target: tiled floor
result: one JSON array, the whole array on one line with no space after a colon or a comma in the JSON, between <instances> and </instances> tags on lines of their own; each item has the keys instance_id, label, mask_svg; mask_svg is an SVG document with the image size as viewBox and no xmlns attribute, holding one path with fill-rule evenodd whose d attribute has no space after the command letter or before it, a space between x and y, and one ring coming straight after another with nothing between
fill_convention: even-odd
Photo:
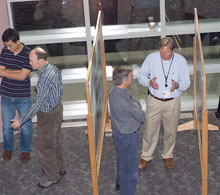
<instances>
[{"instance_id":1,"label":"tiled floor","mask_svg":"<svg viewBox=\"0 0 220 195\"><path fill-rule=\"evenodd\" d=\"M36 132L34 133L33 142L33 152L31 156L31 160L26 164L22 164L20 160L19 147L19 135L16 135L15 140L16 149L10 161L5 161L0 157L0 194L3 195L86 195L92 195L92 190L88 141L87 135L83 132L87 127L75 127L73 128L63 128L64 142L64 153L67 171L67 175L62 179L60 183L53 186L47 189L41 189L36 186L42 176L41 170L36 152ZM139 173L136 195L197 195L201 194L201 175L199 155L197 131L193 130L178 132L176 145L174 153L174 157L176 168L172 170L166 170L164 163L160 156L162 148L162 136L163 132L161 128L161 134L157 148L154 154L154 158L147 169ZM105 137L104 141L103 150L99 181L99 195L116 195L120 193L115 190L115 177L116 173L115 158L115 149L112 137ZM209 160L208 195L220 195L220 131L209 131ZM220 126L220 120L216 119L214 115L214 110L209 110L209 122ZM142 143L143 128L140 134L140 150ZM190 120L189 118L180 119L180 123ZM0 145L0 155L3 151L3 142Z\"/></svg>"}]
</instances>

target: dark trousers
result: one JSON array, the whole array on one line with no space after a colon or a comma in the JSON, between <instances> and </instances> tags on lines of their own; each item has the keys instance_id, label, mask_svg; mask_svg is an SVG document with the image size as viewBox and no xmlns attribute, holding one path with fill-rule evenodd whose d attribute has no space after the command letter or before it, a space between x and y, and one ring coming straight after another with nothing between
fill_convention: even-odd
<instances>
[{"instance_id":1,"label":"dark trousers","mask_svg":"<svg viewBox=\"0 0 220 195\"><path fill-rule=\"evenodd\" d=\"M52 111L48 113L40 111L39 111L37 115L38 125L37 129L38 137L38 157L44 174L48 180L55 180L60 178L60 176L59 172L65 170L65 166L63 157L62 152L62 142L61 127L63 116L63 107L61 103L59 105L55 107Z\"/></svg>"},{"instance_id":2,"label":"dark trousers","mask_svg":"<svg viewBox=\"0 0 220 195\"><path fill-rule=\"evenodd\" d=\"M220 115L220 97L219 99L217 111L217 113L219 113Z\"/></svg>"},{"instance_id":3,"label":"dark trousers","mask_svg":"<svg viewBox=\"0 0 220 195\"><path fill-rule=\"evenodd\" d=\"M139 156L138 150L139 140L139 136L138 132L133 133L129 134L121 134L120 132L116 131L113 130L114 141L115 143L117 155L117 160L116 158L117 164L117 180L120 185L120 195L135 195L138 176L138 154Z\"/></svg>"},{"instance_id":4,"label":"dark trousers","mask_svg":"<svg viewBox=\"0 0 220 195\"><path fill-rule=\"evenodd\" d=\"M215 112L216 117L219 118L220 118L220 97L219 100L218 105L217 112Z\"/></svg>"}]
</instances>

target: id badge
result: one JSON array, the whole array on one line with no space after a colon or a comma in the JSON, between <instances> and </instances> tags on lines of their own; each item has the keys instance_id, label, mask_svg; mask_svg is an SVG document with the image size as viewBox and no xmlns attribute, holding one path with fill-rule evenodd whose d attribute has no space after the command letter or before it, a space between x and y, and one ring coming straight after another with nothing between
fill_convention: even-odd
<instances>
[{"instance_id":1,"label":"id badge","mask_svg":"<svg viewBox=\"0 0 220 195\"><path fill-rule=\"evenodd\" d=\"M170 90L164 90L163 93L163 98L169 98L170 96Z\"/></svg>"}]
</instances>

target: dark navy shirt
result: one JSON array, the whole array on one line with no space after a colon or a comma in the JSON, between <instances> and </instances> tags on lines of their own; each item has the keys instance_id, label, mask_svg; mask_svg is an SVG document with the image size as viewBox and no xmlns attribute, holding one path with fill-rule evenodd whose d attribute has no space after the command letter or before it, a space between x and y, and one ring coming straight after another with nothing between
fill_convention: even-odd
<instances>
[{"instance_id":1,"label":"dark navy shirt","mask_svg":"<svg viewBox=\"0 0 220 195\"><path fill-rule=\"evenodd\" d=\"M30 49L26 46L24 45L23 49L20 53L15 56L12 52L5 47L2 50L0 57L0 65L5 67L8 70L20 70L24 68L25 69L32 71L32 67L29 63L29 57ZM2 80L0 87L0 94L1 96L14 97L29 97L31 96L30 87L30 79L29 77L24 80L20 81L21 80L16 80L10 79L6 77L3 77Z\"/></svg>"},{"instance_id":2,"label":"dark navy shirt","mask_svg":"<svg viewBox=\"0 0 220 195\"><path fill-rule=\"evenodd\" d=\"M127 89L122 89L118 87L115 86L112 90L109 95L110 113L112 128L114 130L118 131L123 134L127 134L132 133L138 130L141 122L145 121L145 114L141 107L140 103L135 100L130 94ZM136 105L133 104L135 101Z\"/></svg>"}]
</instances>

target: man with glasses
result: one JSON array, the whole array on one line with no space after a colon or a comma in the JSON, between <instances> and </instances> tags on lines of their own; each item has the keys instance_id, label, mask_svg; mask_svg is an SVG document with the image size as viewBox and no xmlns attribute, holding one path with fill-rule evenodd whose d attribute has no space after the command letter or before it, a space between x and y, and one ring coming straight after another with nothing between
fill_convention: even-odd
<instances>
[{"instance_id":1,"label":"man with glasses","mask_svg":"<svg viewBox=\"0 0 220 195\"><path fill-rule=\"evenodd\" d=\"M15 149L14 144L14 132L11 126L10 120L16 116L16 109L19 115L22 115L28 111L31 106L30 76L32 69L29 63L29 55L30 49L22 43L20 41L19 35L17 31L13 29L9 28L4 31L2 36L2 40L5 46L2 50L0 57L0 77L3 77L0 87L1 103L2 118L3 126L3 133L4 147L3 160L11 160L12 153ZM20 130L20 143L21 161L24 163L29 161L30 157L32 137L32 120L27 120Z\"/></svg>"}]
</instances>

